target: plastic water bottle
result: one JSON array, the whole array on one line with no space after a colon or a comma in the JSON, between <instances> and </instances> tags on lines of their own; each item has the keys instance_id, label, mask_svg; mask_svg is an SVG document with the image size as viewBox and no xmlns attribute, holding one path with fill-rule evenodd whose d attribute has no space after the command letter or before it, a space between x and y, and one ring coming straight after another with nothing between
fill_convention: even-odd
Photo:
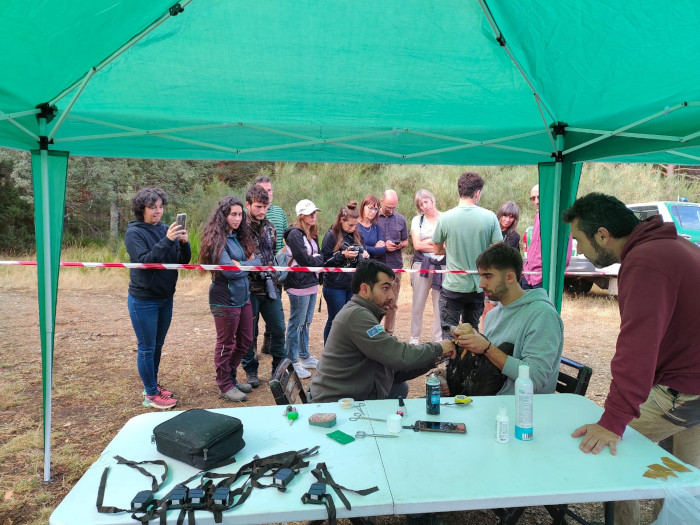
<instances>
[{"instance_id":1,"label":"plastic water bottle","mask_svg":"<svg viewBox=\"0 0 700 525\"><path fill-rule=\"evenodd\" d=\"M525 441L533 439L533 384L529 376L529 366L525 365L520 365L518 378L515 382L516 418L515 429L515 438Z\"/></svg>"},{"instance_id":2,"label":"plastic water bottle","mask_svg":"<svg viewBox=\"0 0 700 525\"><path fill-rule=\"evenodd\" d=\"M505 406L501 406L499 409L499 412L496 418L496 441L500 443L509 443L509 420Z\"/></svg>"},{"instance_id":3,"label":"plastic water bottle","mask_svg":"<svg viewBox=\"0 0 700 525\"><path fill-rule=\"evenodd\" d=\"M433 372L426 381L426 413L429 415L440 415L440 396L441 392L440 387L440 382Z\"/></svg>"}]
</instances>

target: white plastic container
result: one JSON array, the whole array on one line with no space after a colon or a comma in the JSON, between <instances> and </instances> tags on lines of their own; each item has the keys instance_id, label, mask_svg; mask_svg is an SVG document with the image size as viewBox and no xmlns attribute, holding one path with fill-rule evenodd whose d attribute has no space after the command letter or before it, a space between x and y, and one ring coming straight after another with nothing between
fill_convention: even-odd
<instances>
[{"instance_id":1,"label":"white plastic container","mask_svg":"<svg viewBox=\"0 0 700 525\"><path fill-rule=\"evenodd\" d=\"M529 366L525 365L520 365L518 378L515 382L516 418L515 429L515 438L525 441L533 439L533 384L529 376Z\"/></svg>"},{"instance_id":2,"label":"white plastic container","mask_svg":"<svg viewBox=\"0 0 700 525\"><path fill-rule=\"evenodd\" d=\"M501 406L498 413L496 417L496 441L500 443L509 443L509 418L505 406Z\"/></svg>"}]
</instances>

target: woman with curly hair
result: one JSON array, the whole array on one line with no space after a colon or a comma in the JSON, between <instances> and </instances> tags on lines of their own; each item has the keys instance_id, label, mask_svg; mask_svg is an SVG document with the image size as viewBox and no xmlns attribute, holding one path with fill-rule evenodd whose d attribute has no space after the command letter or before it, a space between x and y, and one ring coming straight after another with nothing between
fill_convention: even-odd
<instances>
[{"instance_id":1,"label":"woman with curly hair","mask_svg":"<svg viewBox=\"0 0 700 525\"><path fill-rule=\"evenodd\" d=\"M212 282L209 292L209 302L217 333L214 357L216 373L216 381L221 397L230 401L245 401L252 388L250 384L236 381L236 371L252 342L253 334L253 318L250 297L248 272L243 270L234 270L228 271L218 270L211 273ZM221 199L205 226L201 242L199 260L201 264L211 264L242 267L261 264L254 257L254 246L247 227L245 214L242 202L233 195Z\"/></svg>"},{"instance_id":2,"label":"woman with curly hair","mask_svg":"<svg viewBox=\"0 0 700 525\"><path fill-rule=\"evenodd\" d=\"M321 250L324 260L324 266L329 267L355 268L360 259L367 259L369 255L365 248L362 236L357 227L360 215L356 201L352 201L341 207L333 224L324 237ZM352 273L347 272L339 273L330 272L325 274L323 278L323 296L326 302L328 310L328 317L324 331L324 345L328 337L333 320L337 314L352 297L351 286Z\"/></svg>"},{"instance_id":3,"label":"woman with curly hair","mask_svg":"<svg viewBox=\"0 0 700 525\"><path fill-rule=\"evenodd\" d=\"M143 394L144 406L160 409L168 409L178 404L172 393L158 383L158 374L162 348L171 322L174 296L178 275L178 270L130 269L130 279L127 305L134 331L137 338L137 366L144 388ZM140 189L133 197L131 203L136 220L129 223L123 240L132 263L190 263L191 249L186 230L176 222L168 226L160 221L168 201L164 190L154 187Z\"/></svg>"}]
</instances>

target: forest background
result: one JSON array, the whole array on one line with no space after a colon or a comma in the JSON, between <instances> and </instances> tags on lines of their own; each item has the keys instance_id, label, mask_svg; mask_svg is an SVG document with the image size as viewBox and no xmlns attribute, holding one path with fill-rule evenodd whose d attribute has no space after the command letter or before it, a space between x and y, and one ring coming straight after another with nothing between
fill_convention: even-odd
<instances>
[{"instance_id":1,"label":"forest background","mask_svg":"<svg viewBox=\"0 0 700 525\"><path fill-rule=\"evenodd\" d=\"M188 228L193 246L193 262L197 257L200 231L220 197L233 194L244 200L246 189L257 175L270 175L274 185L274 202L285 211L290 222L294 221L293 210L299 199L310 198L322 211L319 217L319 232L325 232L332 223L340 207L351 199L360 202L368 193L380 196L386 188L394 188L399 194L399 211L409 220L417 213L412 200L417 190L425 187L436 196L438 210L445 211L458 203L456 180L463 171L479 172L486 182L480 205L495 212L507 200L515 201L522 211L518 229L521 234L533 223L534 210L529 201L530 188L537 183L537 169L533 166L450 166L412 165L178 161L134 159L72 157L69 162L64 223L64 261L73 249L96 262L126 262L128 258L121 239L132 216L129 199L139 189L146 186L161 186L169 198L163 221L169 224L180 211L188 213ZM686 175L679 169L671 177L663 166L646 164L597 163L584 165L578 195L599 191L614 195L628 203L656 200L677 200L680 196L696 202L700 199L700 179ZM22 254L30 257L34 250L34 226L30 159L27 153L0 148L0 253L15 256Z\"/></svg>"}]
</instances>

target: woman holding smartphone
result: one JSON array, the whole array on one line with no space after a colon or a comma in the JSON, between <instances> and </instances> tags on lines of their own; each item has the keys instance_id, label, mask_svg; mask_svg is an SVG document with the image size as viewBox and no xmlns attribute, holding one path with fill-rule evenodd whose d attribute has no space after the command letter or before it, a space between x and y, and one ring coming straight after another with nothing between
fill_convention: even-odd
<instances>
[{"instance_id":1,"label":"woman holding smartphone","mask_svg":"<svg viewBox=\"0 0 700 525\"><path fill-rule=\"evenodd\" d=\"M362 236L357 227L359 220L359 213L356 201L352 201L340 208L334 223L324 237L321 250L324 258L324 266L331 267L355 268L361 258L368 258L369 254L365 249ZM326 325L324 329L324 345L328 337L333 320L342 307L352 298L351 285L352 273L325 273L323 280L323 296L328 306L328 316Z\"/></svg>"},{"instance_id":2,"label":"woman holding smartphone","mask_svg":"<svg viewBox=\"0 0 700 525\"><path fill-rule=\"evenodd\" d=\"M144 406L160 409L170 409L178 403L172 393L159 384L158 375L162 349L172 319L173 301L178 275L178 270L158 270L130 269L130 279L127 305L137 340L137 366L144 388ZM133 197L131 203L136 220L129 223L123 240L132 263L172 263L187 264L192 256L187 231L175 222L169 226L159 221L169 200L161 188L149 187L139 190Z\"/></svg>"},{"instance_id":3,"label":"woman holding smartphone","mask_svg":"<svg viewBox=\"0 0 700 525\"><path fill-rule=\"evenodd\" d=\"M374 195L370 194L365 197L360 207L360 215L358 224L358 228L363 237L365 247L372 259L378 260L382 260L386 250L383 234L378 225L378 221L380 205L379 199Z\"/></svg>"},{"instance_id":4,"label":"woman holding smartphone","mask_svg":"<svg viewBox=\"0 0 700 525\"><path fill-rule=\"evenodd\" d=\"M221 397L230 401L245 401L252 388L251 384L238 382L236 378L238 366L252 344L253 332L253 318L250 297L248 272L240 270L223 271L217 270L211 272L212 283L209 290L209 304L214 320L217 334L214 355L214 362L216 373L216 381ZM205 226L201 242L199 259L201 264L213 264L242 267L261 264L254 256L254 245L248 229L242 202L233 195L221 199Z\"/></svg>"}]
</instances>

